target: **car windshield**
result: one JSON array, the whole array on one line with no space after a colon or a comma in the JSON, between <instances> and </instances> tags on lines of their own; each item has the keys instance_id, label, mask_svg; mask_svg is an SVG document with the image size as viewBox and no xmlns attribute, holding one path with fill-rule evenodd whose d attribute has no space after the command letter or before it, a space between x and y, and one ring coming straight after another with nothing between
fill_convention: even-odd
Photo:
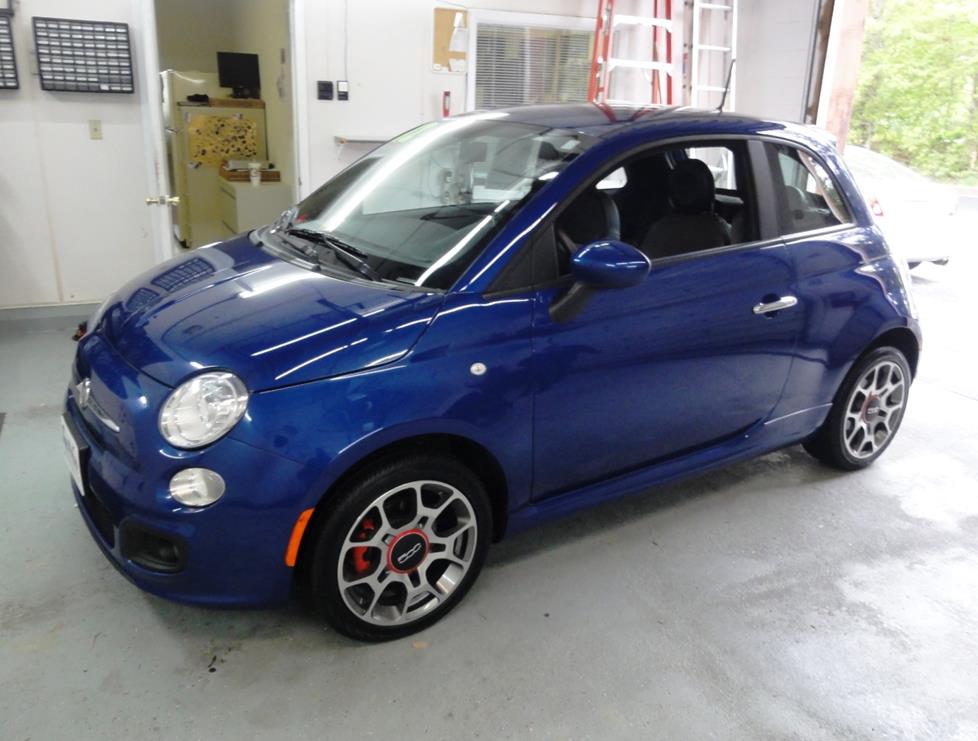
<instances>
[{"instance_id":1,"label":"car windshield","mask_svg":"<svg viewBox=\"0 0 978 741\"><path fill-rule=\"evenodd\" d=\"M427 124L400 135L347 168L308 197L267 232L281 241L303 240L319 252L343 252L341 264L369 278L429 289L447 289L456 281L492 235L538 187L554 177L595 140L578 132L509 121L506 112L488 112Z\"/></svg>"}]
</instances>

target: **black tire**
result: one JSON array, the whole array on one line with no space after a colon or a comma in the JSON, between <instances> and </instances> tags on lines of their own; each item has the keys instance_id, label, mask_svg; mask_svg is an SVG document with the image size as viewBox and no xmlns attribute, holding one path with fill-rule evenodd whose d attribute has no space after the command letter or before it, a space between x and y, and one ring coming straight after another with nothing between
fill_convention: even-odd
<instances>
[{"instance_id":1,"label":"black tire","mask_svg":"<svg viewBox=\"0 0 978 741\"><path fill-rule=\"evenodd\" d=\"M412 455L382 461L355 477L333 498L328 515L317 532L310 573L311 597L315 606L336 630L351 638L366 641L383 641L403 637L425 629L443 617L458 604L475 581L483 566L493 532L491 507L484 484L470 469L454 460L440 456ZM365 521L365 515L378 498L398 488L420 480L442 482L465 497L475 521L475 538L470 550L467 570L449 594L434 607L408 622L391 625L378 625L355 613L341 593L340 560L347 538L355 526ZM376 572L385 572L395 579L409 574L390 574L392 545L385 563L379 562L373 567ZM430 545L419 567L433 556ZM414 528L406 525L401 530Z\"/></svg>"},{"instance_id":2,"label":"black tire","mask_svg":"<svg viewBox=\"0 0 978 741\"><path fill-rule=\"evenodd\" d=\"M806 451L821 462L841 470L852 471L865 468L879 458L895 437L904 416L912 377L908 362L902 352L893 347L883 346L869 351L856 362L847 374L836 395L829 415L821 427L804 445ZM847 410L857 384L871 368L887 362L898 365L904 379L901 408L893 417L890 432L877 449L861 458L854 456L845 441Z\"/></svg>"}]
</instances>

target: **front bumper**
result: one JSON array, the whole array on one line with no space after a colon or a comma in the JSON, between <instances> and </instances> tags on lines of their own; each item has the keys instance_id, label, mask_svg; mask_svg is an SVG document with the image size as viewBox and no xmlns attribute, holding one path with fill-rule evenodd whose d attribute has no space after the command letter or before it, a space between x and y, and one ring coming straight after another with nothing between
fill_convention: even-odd
<instances>
[{"instance_id":1,"label":"front bumper","mask_svg":"<svg viewBox=\"0 0 978 741\"><path fill-rule=\"evenodd\" d=\"M298 463L227 437L203 451L173 451L160 444L152 448L143 441L135 458L118 445L113 433L82 410L69 392L65 405L65 420L82 448L82 490L71 484L78 507L93 536L109 560L137 586L156 595L186 603L219 606L271 605L288 600L293 582L293 570L285 564L285 554L291 531L311 487ZM203 466L218 471L226 481L226 494L216 503L200 510L184 507L169 496L168 483L174 472L188 466ZM176 558L158 565L133 553L148 538L174 546ZM112 372L103 365L108 353L101 353L102 362L92 364L92 378ZM140 437L123 427L119 437ZM120 373L137 373L127 366L114 369Z\"/></svg>"}]
</instances>

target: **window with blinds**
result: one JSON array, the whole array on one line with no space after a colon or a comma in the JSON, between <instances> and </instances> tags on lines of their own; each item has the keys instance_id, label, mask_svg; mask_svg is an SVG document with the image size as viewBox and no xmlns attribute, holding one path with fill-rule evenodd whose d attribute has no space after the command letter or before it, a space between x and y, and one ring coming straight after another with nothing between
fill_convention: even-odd
<instances>
[{"instance_id":1,"label":"window with blinds","mask_svg":"<svg viewBox=\"0 0 978 741\"><path fill-rule=\"evenodd\" d=\"M586 102L591 59L593 32L581 30L479 23L476 30L477 42L475 70L475 108L488 109L538 103Z\"/></svg>"}]
</instances>

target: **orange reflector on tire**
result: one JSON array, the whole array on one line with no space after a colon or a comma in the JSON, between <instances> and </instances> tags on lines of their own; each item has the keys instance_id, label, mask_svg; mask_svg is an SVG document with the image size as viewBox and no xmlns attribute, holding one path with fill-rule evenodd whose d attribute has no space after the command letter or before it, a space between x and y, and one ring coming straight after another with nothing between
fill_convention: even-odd
<instances>
[{"instance_id":1,"label":"orange reflector on tire","mask_svg":"<svg viewBox=\"0 0 978 741\"><path fill-rule=\"evenodd\" d=\"M285 562L287 566L294 567L296 562L302 538L309 520L313 512L313 507L303 511L299 516L294 526L285 555Z\"/></svg>"}]
</instances>

